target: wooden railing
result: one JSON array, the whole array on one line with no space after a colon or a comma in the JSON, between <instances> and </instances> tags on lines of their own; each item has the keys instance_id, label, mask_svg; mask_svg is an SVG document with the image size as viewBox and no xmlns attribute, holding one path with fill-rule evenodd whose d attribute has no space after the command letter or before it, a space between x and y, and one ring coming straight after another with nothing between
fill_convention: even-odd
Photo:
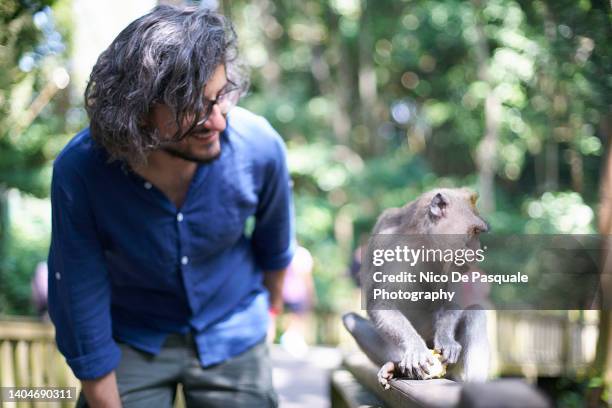
<instances>
[{"instance_id":1,"label":"wooden railing","mask_svg":"<svg viewBox=\"0 0 612 408\"><path fill-rule=\"evenodd\" d=\"M513 407L551 408L551 404L544 395L533 386L521 379L504 379L481 383L461 383L446 379L415 380L403 379L392 380L389 384L390 388L385 391L379 384L377 378L378 366L374 365L363 353L358 352L346 356L340 369L333 371L330 383L331 408L385 407L392 408L443 408L484 407L491 408L508 407L508 401L511 397Z\"/></svg>"},{"instance_id":2,"label":"wooden railing","mask_svg":"<svg viewBox=\"0 0 612 408\"><path fill-rule=\"evenodd\" d=\"M519 375L532 379L539 376L544 377L571 376L585 371L594 359L598 332L598 313L594 311L585 311L580 319L578 311L573 311L555 314L543 311L500 311L495 313L496 324L493 329L497 338L495 356L498 364L497 371L502 375Z\"/></svg>"},{"instance_id":3,"label":"wooden railing","mask_svg":"<svg viewBox=\"0 0 612 408\"><path fill-rule=\"evenodd\" d=\"M500 379L484 383L458 383L445 379L439 379L422 381L402 379L391 381L389 390L384 392L378 384L377 375L378 368L361 352L347 354L343 362L343 367L333 373L331 381L331 402L333 408L350 408L364 406L410 407L429 408L479 406L495 407L506 406L508 395L512 398L514 406L550 407L551 403L532 385L537 377L573 376L585 371L594 358L597 336L598 312L589 311L585 312L507 311L487 311L488 327L494 367L492 376L525 376L528 381L517 379Z\"/></svg>"},{"instance_id":4,"label":"wooden railing","mask_svg":"<svg viewBox=\"0 0 612 408\"><path fill-rule=\"evenodd\" d=\"M77 396L80 391L80 382L74 375L57 348L54 339L55 332L52 324L28 318L0 317L0 387L75 387ZM2 408L14 407L21 408L39 407L50 408L61 408L74 407L76 400L57 402L47 401L31 402L23 401L18 403L8 402L0 402ZM174 408L183 408L185 404L180 385L179 385Z\"/></svg>"},{"instance_id":5,"label":"wooden railing","mask_svg":"<svg viewBox=\"0 0 612 408\"><path fill-rule=\"evenodd\" d=\"M519 312L503 311L490 313L489 326L494 358L495 372L500 375L520 375L533 379L538 376L557 376L579 372L585 369L594 357L595 345L597 337L597 312L587 312L583 318L578 319L575 312L571 312L569 320L565 314L554 315L544 312ZM51 324L29 319L0 318L0 386L5 387L19 386L37 387L80 387L80 383L74 376L55 346L54 329ZM342 338L347 336L338 316L326 315L317 319L318 329L324 331L328 337L336 337L343 343ZM42 402L38 403L24 403L2 406L31 407L63 407L74 406L74 402L59 403ZM179 395L175 406L179 407L185 405Z\"/></svg>"},{"instance_id":6,"label":"wooden railing","mask_svg":"<svg viewBox=\"0 0 612 408\"><path fill-rule=\"evenodd\" d=\"M487 316L492 358L492 376L522 376L534 381L536 377L554 377L584 373L594 359L598 332L598 311L580 312L576 311L553 313L546 311L488 311ZM338 343L341 348L349 350L356 349L357 346L350 334L342 326L341 318L336 317L327 322L326 326L335 325L334 333L339 333Z\"/></svg>"},{"instance_id":7,"label":"wooden railing","mask_svg":"<svg viewBox=\"0 0 612 408\"><path fill-rule=\"evenodd\" d=\"M11 318L10 320L4 319L0 320L0 386L5 387L76 387L77 393L80 387L80 383L74 376L55 346L54 329L51 324L29 319L19 319ZM75 400L60 402L35 402L3 403L3 407L17 407L21 408L38 407L74 407Z\"/></svg>"}]
</instances>

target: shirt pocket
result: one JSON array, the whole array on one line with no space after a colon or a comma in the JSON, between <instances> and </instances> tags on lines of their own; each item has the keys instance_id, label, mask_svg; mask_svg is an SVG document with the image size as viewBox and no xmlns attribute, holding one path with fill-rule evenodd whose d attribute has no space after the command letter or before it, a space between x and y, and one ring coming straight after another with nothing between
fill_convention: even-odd
<instances>
[{"instance_id":1,"label":"shirt pocket","mask_svg":"<svg viewBox=\"0 0 612 408\"><path fill-rule=\"evenodd\" d=\"M227 169L220 187L222 200L221 215L227 218L232 223L231 234L237 238L243 235L245 229L245 225L248 218L256 213L258 199L252 165L246 164L235 163Z\"/></svg>"}]
</instances>

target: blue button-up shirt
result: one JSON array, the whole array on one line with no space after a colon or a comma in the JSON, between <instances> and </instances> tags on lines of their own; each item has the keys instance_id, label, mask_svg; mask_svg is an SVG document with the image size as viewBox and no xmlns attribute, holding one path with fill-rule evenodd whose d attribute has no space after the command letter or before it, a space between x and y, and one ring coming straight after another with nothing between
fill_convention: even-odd
<instances>
[{"instance_id":1,"label":"blue button-up shirt","mask_svg":"<svg viewBox=\"0 0 612 408\"><path fill-rule=\"evenodd\" d=\"M51 190L52 212L52 237L49 258L49 311L56 328L56 342L76 376L81 379L98 378L118 366L121 355L115 341L120 340L149 353L157 354L169 333L193 332L202 366L221 362L246 350L266 337L268 317L267 293L262 282L263 272L281 269L288 265L293 255L293 220L290 183L282 140L265 119L236 107L228 116L228 126L221 136L221 155L216 161L198 166L183 205L178 209L161 191L120 162L109 163L107 152L93 142L88 128L76 135L55 160ZM252 231L244 227L251 216L255 219Z\"/></svg>"}]
</instances>

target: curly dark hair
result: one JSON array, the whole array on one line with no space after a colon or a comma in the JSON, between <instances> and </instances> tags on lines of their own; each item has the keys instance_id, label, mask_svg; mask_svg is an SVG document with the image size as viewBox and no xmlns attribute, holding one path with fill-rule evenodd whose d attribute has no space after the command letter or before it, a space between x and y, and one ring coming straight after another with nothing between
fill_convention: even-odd
<instances>
[{"instance_id":1,"label":"curly dark hair","mask_svg":"<svg viewBox=\"0 0 612 408\"><path fill-rule=\"evenodd\" d=\"M158 131L148 125L148 118L154 102L167 105L173 113L177 124L191 123L189 129L177 132L173 139L179 140L196 126L197 116L193 112L201 112L206 108L201 91L220 63L225 65L229 84L233 85L236 100L248 88L248 77L245 69L238 56L236 34L230 21L216 12L197 7L158 6L149 13L130 23L99 57L92 71L85 93L85 105L90 121L90 131L94 141L104 147L112 160L121 160L127 162L145 162L147 152L160 146L162 142Z\"/></svg>"}]
</instances>

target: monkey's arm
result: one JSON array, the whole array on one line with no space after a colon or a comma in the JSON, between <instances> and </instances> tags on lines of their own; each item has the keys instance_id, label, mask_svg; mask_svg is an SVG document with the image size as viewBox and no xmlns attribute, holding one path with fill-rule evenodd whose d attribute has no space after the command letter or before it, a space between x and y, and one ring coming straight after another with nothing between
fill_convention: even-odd
<instances>
[{"instance_id":1,"label":"monkey's arm","mask_svg":"<svg viewBox=\"0 0 612 408\"><path fill-rule=\"evenodd\" d=\"M442 362L453 364L457 362L462 348L460 344L456 341L455 336L457 326L462 316L463 310L440 310L436 315L434 329L434 348L442 353Z\"/></svg>"},{"instance_id":2,"label":"monkey's arm","mask_svg":"<svg viewBox=\"0 0 612 408\"><path fill-rule=\"evenodd\" d=\"M369 314L376 327L382 332L385 337L404 351L409 348L421 345L426 348L425 342L406 317L399 310L370 310Z\"/></svg>"},{"instance_id":3,"label":"monkey's arm","mask_svg":"<svg viewBox=\"0 0 612 408\"><path fill-rule=\"evenodd\" d=\"M400 312L396 310L370 310L369 313L374 323L381 333L394 344L398 346L402 353L402 359L397 364L400 374L413 379L424 379L429 373L429 369L434 363L432 355L428 349L424 340L414 328L408 319ZM395 361L392 369L386 368L387 364L385 364L379 373L379 381L383 382L393 377L392 371L395 369Z\"/></svg>"}]
</instances>

